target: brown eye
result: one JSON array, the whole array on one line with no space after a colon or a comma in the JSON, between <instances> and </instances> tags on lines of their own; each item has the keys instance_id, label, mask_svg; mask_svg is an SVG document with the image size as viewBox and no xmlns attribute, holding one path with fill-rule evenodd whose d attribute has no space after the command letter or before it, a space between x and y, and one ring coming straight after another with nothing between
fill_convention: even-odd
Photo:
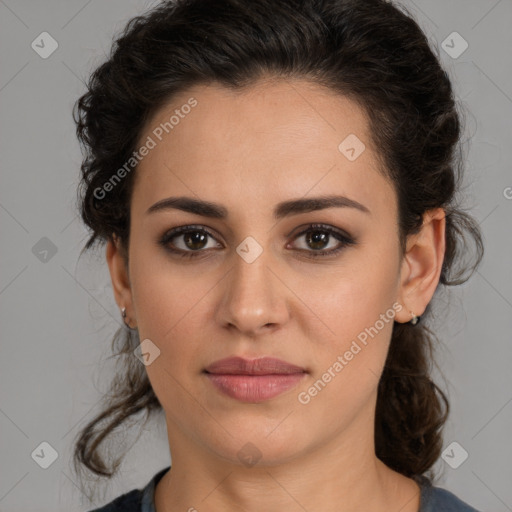
<instances>
[{"instance_id":1,"label":"brown eye","mask_svg":"<svg viewBox=\"0 0 512 512\"><path fill-rule=\"evenodd\" d=\"M207 239L208 235L202 232L196 231L191 232L183 233L183 240L186 247L195 250L202 249L206 244Z\"/></svg>"},{"instance_id":2,"label":"brown eye","mask_svg":"<svg viewBox=\"0 0 512 512\"><path fill-rule=\"evenodd\" d=\"M310 226L295 237L296 240L304 236L305 247L299 247L300 251L307 253L307 257L327 256L336 254L348 246L355 245L355 240L348 235L334 228L323 225L315 224ZM331 248L326 249L330 244Z\"/></svg>"},{"instance_id":3,"label":"brown eye","mask_svg":"<svg viewBox=\"0 0 512 512\"><path fill-rule=\"evenodd\" d=\"M209 237L215 241L215 237L202 227L188 226L183 226L171 230L166 233L159 242L166 250L184 257L194 257L200 253L206 252L206 249L219 247L218 243L208 248Z\"/></svg>"},{"instance_id":4,"label":"brown eye","mask_svg":"<svg viewBox=\"0 0 512 512\"><path fill-rule=\"evenodd\" d=\"M192 226L182 226L169 231L163 236L159 242L168 252L183 257L197 257L201 256L205 253L209 253L208 249L218 248L222 248L221 244L215 242L208 248L209 239L216 241L216 238L208 231L202 227ZM355 240L347 234L332 227L318 224L314 224L309 226L299 234L295 236L294 241L304 237L305 246L298 248L300 252L305 254L307 257L332 256L347 247L356 244Z\"/></svg>"},{"instance_id":5,"label":"brown eye","mask_svg":"<svg viewBox=\"0 0 512 512\"><path fill-rule=\"evenodd\" d=\"M320 249L324 249L328 243L330 239L330 234L324 231L312 230L307 232L305 240L309 247L316 250Z\"/></svg>"}]
</instances>

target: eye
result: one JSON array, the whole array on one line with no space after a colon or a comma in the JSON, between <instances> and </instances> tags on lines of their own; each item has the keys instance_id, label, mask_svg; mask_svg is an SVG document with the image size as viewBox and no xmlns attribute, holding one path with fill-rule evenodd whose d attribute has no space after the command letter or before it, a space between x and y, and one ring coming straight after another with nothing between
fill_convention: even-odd
<instances>
[{"instance_id":1,"label":"eye","mask_svg":"<svg viewBox=\"0 0 512 512\"><path fill-rule=\"evenodd\" d=\"M208 238L216 239L211 233L202 227L190 225L188 226L182 226L171 230L166 233L159 242L166 250L182 257L197 257L199 252L206 252L202 250L219 247L219 244L214 244L208 248ZM171 242L175 239L179 240L179 243Z\"/></svg>"},{"instance_id":2,"label":"eye","mask_svg":"<svg viewBox=\"0 0 512 512\"><path fill-rule=\"evenodd\" d=\"M165 250L180 257L189 258L200 257L202 253L210 252L206 249L221 248L223 246L217 243L208 246L208 238L216 240L215 236L201 226L188 225L172 229L165 233L159 241ZM306 257L333 256L348 246L355 245L355 240L347 234L333 227L321 224L311 224L304 230L294 237L295 241L305 236L305 241L306 247L299 248L300 252L306 253ZM334 244L334 248L328 248ZM173 241L178 239L178 243Z\"/></svg>"},{"instance_id":3,"label":"eye","mask_svg":"<svg viewBox=\"0 0 512 512\"><path fill-rule=\"evenodd\" d=\"M353 238L339 230L330 226L319 224L312 224L296 236L295 241L304 236L306 246L303 250L307 253L307 257L331 256L336 254L348 246L355 245L355 241ZM327 249L330 244L332 248L332 243L334 243L334 248ZM314 250L307 250L311 248Z\"/></svg>"}]
</instances>

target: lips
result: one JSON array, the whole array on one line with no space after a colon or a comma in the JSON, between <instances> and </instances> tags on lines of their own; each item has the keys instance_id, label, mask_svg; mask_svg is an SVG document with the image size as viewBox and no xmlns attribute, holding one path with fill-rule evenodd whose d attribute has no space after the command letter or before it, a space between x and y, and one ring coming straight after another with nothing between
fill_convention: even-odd
<instances>
[{"instance_id":1,"label":"lips","mask_svg":"<svg viewBox=\"0 0 512 512\"><path fill-rule=\"evenodd\" d=\"M305 378L308 372L304 368L291 364L279 359L267 357L252 360L248 360L240 357L229 357L215 362L207 367L203 372L213 386L224 395L242 402L255 403L266 401L294 388Z\"/></svg>"},{"instance_id":2,"label":"lips","mask_svg":"<svg viewBox=\"0 0 512 512\"><path fill-rule=\"evenodd\" d=\"M239 375L286 375L300 373L306 373L305 369L276 358L266 357L250 360L239 357L229 357L215 362L205 368L206 372L212 374Z\"/></svg>"}]
</instances>

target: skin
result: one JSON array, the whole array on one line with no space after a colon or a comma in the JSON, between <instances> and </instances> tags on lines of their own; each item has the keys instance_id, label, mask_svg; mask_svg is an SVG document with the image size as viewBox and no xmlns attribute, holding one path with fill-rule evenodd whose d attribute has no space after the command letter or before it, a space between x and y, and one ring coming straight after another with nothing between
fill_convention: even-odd
<instances>
[{"instance_id":1,"label":"skin","mask_svg":"<svg viewBox=\"0 0 512 512\"><path fill-rule=\"evenodd\" d=\"M408 238L405 255L400 254L397 219L397 199L393 186L378 169L378 151L372 146L366 113L351 100L303 80L262 80L249 89L234 92L215 84L194 86L173 99L152 118L139 138L143 141L193 95L199 103L139 164L130 207L131 221L127 266L117 239L107 244L106 254L117 304L127 310L126 321L139 330L140 340L151 339L161 353L146 369L153 388L164 409L173 466L156 487L156 512L194 509L213 511L383 511L418 512L420 487L413 480L391 470L375 457L374 422L378 383L391 339L393 321L386 323L361 351L306 405L298 402L298 393L308 390L349 347L354 339L396 303L402 306L393 319L401 323L423 313L438 284L444 253L445 212L440 208L426 213L421 232ZM254 358L269 355L306 368L309 372L296 388L262 403L243 403L219 393L201 372L214 361L233 355ZM335 194L346 196L368 207L370 214L346 206L306 212L275 220L272 213L277 202ZM184 195L221 204L229 211L227 219L215 219L174 209L145 213L151 205L167 197ZM330 250L341 245L332 235L321 248L308 242L307 234L298 236L310 223L320 223L348 232L357 242L332 256L308 257L314 250ZM182 235L171 240L182 251L202 251L198 258L185 259L169 254L158 242L169 229L190 224L203 226L215 236L195 245ZM367 147L357 159L351 162L338 149L338 144L353 132ZM255 239L264 251L249 264L235 250L248 235ZM245 466L236 455L248 441L258 448L262 458L252 467Z\"/></svg>"}]
</instances>

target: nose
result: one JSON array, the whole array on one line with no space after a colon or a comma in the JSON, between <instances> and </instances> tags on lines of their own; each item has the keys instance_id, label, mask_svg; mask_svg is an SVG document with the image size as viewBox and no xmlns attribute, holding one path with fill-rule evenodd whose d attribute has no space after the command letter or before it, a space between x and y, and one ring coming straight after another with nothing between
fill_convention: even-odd
<instances>
[{"instance_id":1,"label":"nose","mask_svg":"<svg viewBox=\"0 0 512 512\"><path fill-rule=\"evenodd\" d=\"M288 302L289 290L277 276L277 270L276 265L272 265L272 256L269 250L264 250L257 259L249 263L235 252L233 266L224 279L224 284L220 290L222 295L217 312L217 320L223 327L236 330L249 337L253 337L279 329L286 323L289 317Z\"/></svg>"}]
</instances>

